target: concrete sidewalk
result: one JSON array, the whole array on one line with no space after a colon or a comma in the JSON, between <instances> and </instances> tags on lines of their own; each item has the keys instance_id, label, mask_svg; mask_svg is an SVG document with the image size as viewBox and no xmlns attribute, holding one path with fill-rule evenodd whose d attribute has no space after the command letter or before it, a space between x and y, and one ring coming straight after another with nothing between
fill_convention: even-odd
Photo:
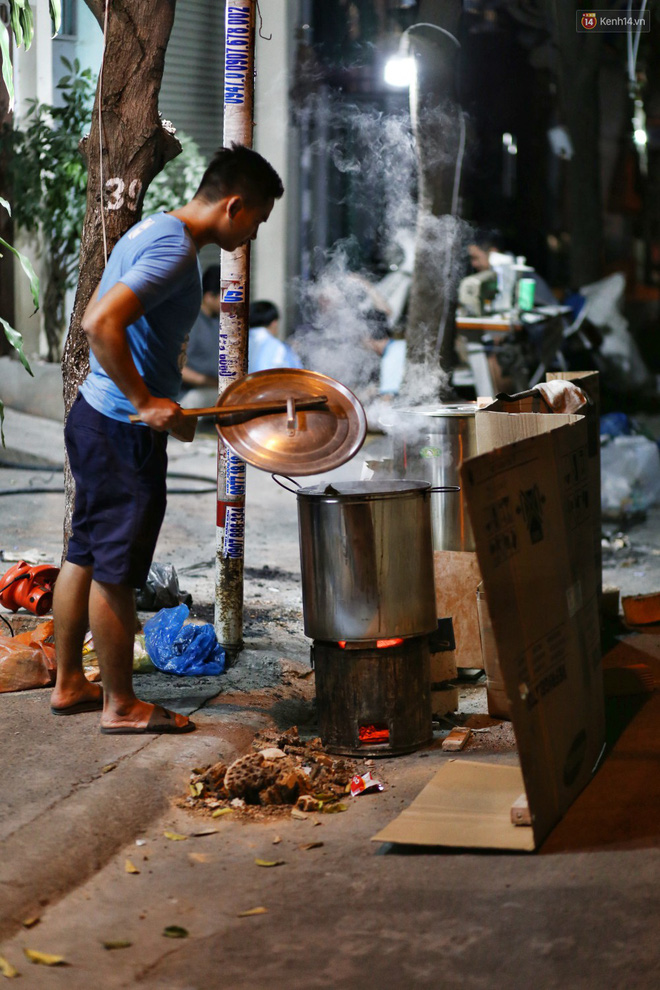
<instances>
[{"instance_id":1,"label":"concrete sidewalk","mask_svg":"<svg viewBox=\"0 0 660 990\"><path fill-rule=\"evenodd\" d=\"M96 714L60 719L49 714L49 688L0 695L0 745L4 754L0 767L0 839L3 851L0 867L0 937L5 936L45 899L52 901L91 876L114 852L164 810L173 796L185 792L190 768L234 759L248 748L256 731L274 723L285 729L309 713L309 691L299 674L309 668L309 645L302 632L296 499L262 473L249 469L245 574L245 646L235 666L219 677L175 677L158 672L135 675L138 695L194 717L198 731L179 737L101 736ZM5 448L0 450L0 548L5 558L3 573L18 557L60 565L64 500L62 490L63 439L61 422L7 409L5 415ZM171 440L168 508L155 559L175 566L181 588L193 594L192 617L213 622L215 538L215 489L216 439L209 435L188 446ZM231 695L231 704L223 704L222 695Z\"/></svg>"}]
</instances>

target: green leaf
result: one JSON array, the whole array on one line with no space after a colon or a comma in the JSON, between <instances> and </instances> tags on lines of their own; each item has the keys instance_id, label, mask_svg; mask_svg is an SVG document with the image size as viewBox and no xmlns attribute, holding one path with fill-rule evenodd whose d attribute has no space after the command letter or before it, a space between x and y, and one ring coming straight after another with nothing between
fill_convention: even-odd
<instances>
[{"instance_id":1,"label":"green leaf","mask_svg":"<svg viewBox=\"0 0 660 990\"><path fill-rule=\"evenodd\" d=\"M15 330L7 321L0 317L0 323L4 328L5 334L9 342L17 352L20 360L28 373L33 377L34 376L28 361L23 351L23 338L19 331Z\"/></svg>"},{"instance_id":2,"label":"green leaf","mask_svg":"<svg viewBox=\"0 0 660 990\"><path fill-rule=\"evenodd\" d=\"M22 267L30 282L31 293L35 308L35 312L39 307L39 280L28 258L3 239L0 236L0 245L12 252L16 256L20 262Z\"/></svg>"},{"instance_id":3,"label":"green leaf","mask_svg":"<svg viewBox=\"0 0 660 990\"><path fill-rule=\"evenodd\" d=\"M23 40L22 33L22 22L21 18L22 6L22 0L10 0L10 22L16 45L20 46Z\"/></svg>"},{"instance_id":4,"label":"green leaf","mask_svg":"<svg viewBox=\"0 0 660 990\"><path fill-rule=\"evenodd\" d=\"M26 52L30 48L34 34L34 15L29 3L28 0L25 0L21 17L24 43Z\"/></svg>"},{"instance_id":5,"label":"green leaf","mask_svg":"<svg viewBox=\"0 0 660 990\"><path fill-rule=\"evenodd\" d=\"M60 0L49 0L49 4L50 14L53 25L55 35L59 32L61 25L61 4Z\"/></svg>"},{"instance_id":6,"label":"green leaf","mask_svg":"<svg viewBox=\"0 0 660 990\"><path fill-rule=\"evenodd\" d=\"M9 97L9 111L13 110L14 99L13 74L9 51L9 33L4 23L0 19L0 54L2 58L2 78L7 89Z\"/></svg>"}]
</instances>

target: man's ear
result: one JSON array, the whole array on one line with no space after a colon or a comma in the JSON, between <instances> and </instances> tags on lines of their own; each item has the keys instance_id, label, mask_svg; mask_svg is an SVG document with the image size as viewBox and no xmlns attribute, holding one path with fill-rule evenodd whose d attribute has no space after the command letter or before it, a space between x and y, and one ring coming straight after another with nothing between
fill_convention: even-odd
<instances>
[{"instance_id":1,"label":"man's ear","mask_svg":"<svg viewBox=\"0 0 660 990\"><path fill-rule=\"evenodd\" d=\"M230 219L234 219L244 206L244 205L241 195L234 195L229 198L227 205L227 212Z\"/></svg>"}]
</instances>

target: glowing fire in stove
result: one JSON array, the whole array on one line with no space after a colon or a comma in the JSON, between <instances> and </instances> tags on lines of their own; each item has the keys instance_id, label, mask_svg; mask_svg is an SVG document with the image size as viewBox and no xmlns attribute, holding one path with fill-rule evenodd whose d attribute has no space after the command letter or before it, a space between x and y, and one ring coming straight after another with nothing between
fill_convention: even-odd
<instances>
[{"instance_id":1,"label":"glowing fire in stove","mask_svg":"<svg viewBox=\"0 0 660 990\"><path fill-rule=\"evenodd\" d=\"M390 638L386 639L382 639L376 640L376 648L381 649L399 646L404 643L404 638ZM347 645L347 641L338 641L338 646L343 649L346 649Z\"/></svg>"},{"instance_id":2,"label":"glowing fire in stove","mask_svg":"<svg viewBox=\"0 0 660 990\"><path fill-rule=\"evenodd\" d=\"M389 743L389 731L388 727L381 725L359 725L359 743L362 745L383 745Z\"/></svg>"}]
</instances>

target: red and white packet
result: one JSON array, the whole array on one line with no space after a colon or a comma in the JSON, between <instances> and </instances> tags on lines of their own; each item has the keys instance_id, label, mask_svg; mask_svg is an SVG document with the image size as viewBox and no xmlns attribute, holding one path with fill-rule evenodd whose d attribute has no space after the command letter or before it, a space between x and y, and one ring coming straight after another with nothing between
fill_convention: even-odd
<instances>
[{"instance_id":1,"label":"red and white packet","mask_svg":"<svg viewBox=\"0 0 660 990\"><path fill-rule=\"evenodd\" d=\"M356 775L352 777L350 785L350 794L354 797L364 793L384 790L384 786L382 782L376 778L369 771L362 775Z\"/></svg>"}]
</instances>

